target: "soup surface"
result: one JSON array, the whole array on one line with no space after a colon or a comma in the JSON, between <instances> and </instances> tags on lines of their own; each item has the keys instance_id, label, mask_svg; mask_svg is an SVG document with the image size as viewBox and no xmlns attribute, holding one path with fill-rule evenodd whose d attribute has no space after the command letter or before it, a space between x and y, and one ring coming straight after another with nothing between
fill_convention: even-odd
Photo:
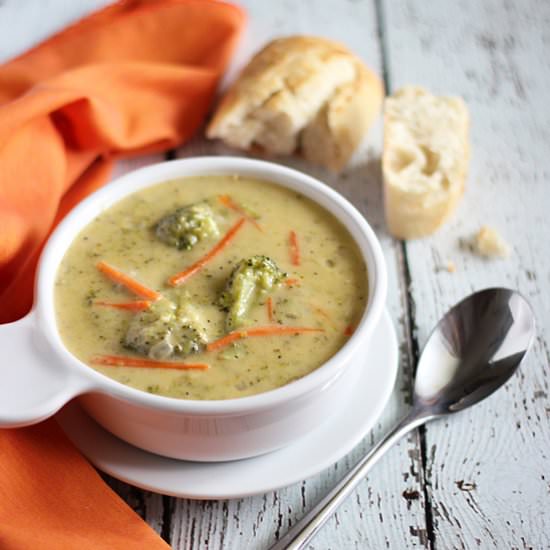
<instances>
[{"instance_id":1,"label":"soup surface","mask_svg":"<svg viewBox=\"0 0 550 550\"><path fill-rule=\"evenodd\" d=\"M344 345L363 312L367 298L367 273L362 257L347 230L328 212L300 194L270 183L233 176L203 176L170 181L133 193L102 213L78 234L60 264L56 278L55 299L58 330L66 346L75 356L103 374L129 386L149 392L184 399L228 399L271 390L304 376L321 365ZM176 209L190 205L205 206L209 219L181 234L181 225L171 225L181 212ZM162 295L159 300L145 298L97 267L101 261ZM180 282L169 278L185 270L207 255L206 262ZM178 363L182 368L166 368L167 361ZM277 327L298 327L286 333ZM188 364L207 368L187 369ZM132 367L132 359L143 363Z\"/></svg>"}]
</instances>

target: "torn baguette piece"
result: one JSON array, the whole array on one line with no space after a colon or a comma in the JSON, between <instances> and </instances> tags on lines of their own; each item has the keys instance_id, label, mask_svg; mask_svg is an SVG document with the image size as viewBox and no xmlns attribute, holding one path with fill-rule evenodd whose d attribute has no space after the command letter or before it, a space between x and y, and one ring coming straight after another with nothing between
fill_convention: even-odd
<instances>
[{"instance_id":1,"label":"torn baguette piece","mask_svg":"<svg viewBox=\"0 0 550 550\"><path fill-rule=\"evenodd\" d=\"M411 239L423 237L436 231L453 212L463 192L468 169L470 150L468 137L469 123L468 110L463 100L457 97L437 97L421 87L405 86L386 99L384 111L384 147L382 163L384 183L384 196L386 219L390 233L399 239Z\"/></svg>"},{"instance_id":2,"label":"torn baguette piece","mask_svg":"<svg viewBox=\"0 0 550 550\"><path fill-rule=\"evenodd\" d=\"M343 169L381 108L383 93L381 81L361 61L342 45L322 38L306 36L293 36L274 40L255 55L222 99L207 129L207 138L220 138L229 145L246 150L258 148L267 154L286 155L299 152L308 160L335 170Z\"/></svg>"}]
</instances>

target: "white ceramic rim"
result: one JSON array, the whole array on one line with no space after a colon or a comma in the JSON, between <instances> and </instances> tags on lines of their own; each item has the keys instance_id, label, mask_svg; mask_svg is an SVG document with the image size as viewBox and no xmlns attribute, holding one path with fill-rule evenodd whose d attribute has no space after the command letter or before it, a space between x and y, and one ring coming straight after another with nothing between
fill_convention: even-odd
<instances>
[{"instance_id":1,"label":"white ceramic rim","mask_svg":"<svg viewBox=\"0 0 550 550\"><path fill-rule=\"evenodd\" d=\"M336 191L312 177L298 171L270 162L238 157L210 157L206 156L158 163L129 173L108 184L83 201L66 216L49 239L39 262L35 293L36 298L35 309L41 334L64 364L89 381L86 392L96 391L154 409L198 415L233 415L274 407L282 403L328 387L341 374L361 339L368 338L381 317L387 295L387 277L383 253L375 233L357 209ZM98 372L81 361L65 348L56 327L53 291L58 265L77 234L97 215L123 198L141 189L171 180L195 176L228 175L234 174L264 180L292 189L311 199L333 214L347 229L356 243L367 266L369 293L367 306L353 334L345 345L325 363L305 377L279 388L250 396L218 401L184 400L151 394L124 385Z\"/></svg>"}]
</instances>

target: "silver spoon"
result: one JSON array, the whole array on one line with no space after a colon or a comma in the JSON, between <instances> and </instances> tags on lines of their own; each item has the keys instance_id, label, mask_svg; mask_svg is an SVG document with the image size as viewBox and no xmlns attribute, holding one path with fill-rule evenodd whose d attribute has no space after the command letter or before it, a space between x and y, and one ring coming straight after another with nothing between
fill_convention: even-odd
<instances>
[{"instance_id":1,"label":"silver spoon","mask_svg":"<svg viewBox=\"0 0 550 550\"><path fill-rule=\"evenodd\" d=\"M354 467L321 501L286 533L270 550L294 549L303 549L316 534L332 514L388 449L408 432L426 422L467 408L483 400L503 385L516 371L531 345L535 334L534 314L525 298L515 291L502 288L493 288L480 291L469 296L450 309L432 332L424 348L417 367L412 407L409 413L369 452Z\"/></svg>"}]
</instances>

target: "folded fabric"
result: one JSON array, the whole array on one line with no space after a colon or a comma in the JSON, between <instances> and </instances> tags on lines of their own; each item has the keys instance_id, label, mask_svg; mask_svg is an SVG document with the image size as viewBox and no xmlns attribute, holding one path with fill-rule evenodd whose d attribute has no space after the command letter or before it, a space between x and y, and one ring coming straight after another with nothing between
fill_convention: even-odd
<instances>
[{"instance_id":1,"label":"folded fabric","mask_svg":"<svg viewBox=\"0 0 550 550\"><path fill-rule=\"evenodd\" d=\"M234 6L212 0L128 0L117 3L81 21L18 58L0 67L0 221L0 322L10 322L24 315L31 307L34 270L42 246L50 231L72 206L108 180L112 159L176 147L190 137L201 125L244 22L243 12ZM0 430L0 546L1 550L44 549L144 549L167 548L166 544L103 482L92 467L83 459L52 420L36 426L15 430Z\"/></svg>"}]
</instances>

